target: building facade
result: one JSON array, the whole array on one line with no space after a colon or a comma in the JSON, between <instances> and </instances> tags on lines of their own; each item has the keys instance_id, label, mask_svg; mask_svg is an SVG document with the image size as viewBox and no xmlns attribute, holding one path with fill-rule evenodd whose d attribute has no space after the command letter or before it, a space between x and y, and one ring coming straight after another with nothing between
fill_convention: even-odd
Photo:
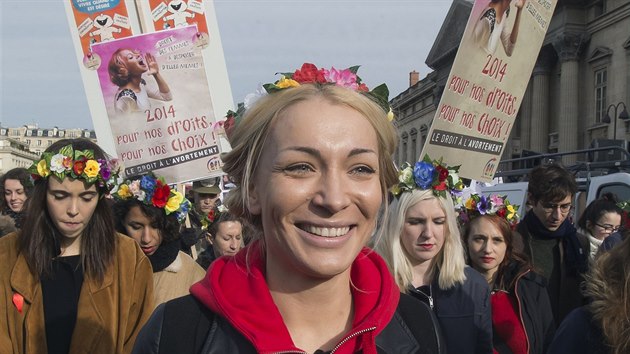
<instances>
[{"instance_id":1,"label":"building facade","mask_svg":"<svg viewBox=\"0 0 630 354\"><path fill-rule=\"evenodd\" d=\"M503 154L503 160L532 153L565 152L594 147L613 145L620 146L627 150L630 136L630 120L619 119L630 99L630 0L559 0L540 51L510 137ZM416 72L410 73L410 87L392 100L396 121L400 134L400 142L396 157L399 163L418 159L424 143L451 68L473 4L473 0L454 0L426 61L433 71L419 81ZM570 165L586 156L564 156L563 162Z\"/></svg>"},{"instance_id":2,"label":"building facade","mask_svg":"<svg viewBox=\"0 0 630 354\"><path fill-rule=\"evenodd\" d=\"M61 139L70 138L86 138L96 142L96 133L92 130L74 128L70 129L48 128L40 128L34 125L25 125L18 127L0 127L0 174L16 167L29 167L33 161L37 159L46 148Z\"/></svg>"}]
</instances>

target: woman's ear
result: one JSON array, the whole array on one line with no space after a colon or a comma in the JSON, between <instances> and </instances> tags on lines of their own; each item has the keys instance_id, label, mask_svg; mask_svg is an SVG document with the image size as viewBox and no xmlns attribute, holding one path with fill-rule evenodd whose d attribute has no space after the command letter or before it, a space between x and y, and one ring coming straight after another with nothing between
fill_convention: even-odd
<instances>
[{"instance_id":1,"label":"woman's ear","mask_svg":"<svg viewBox=\"0 0 630 354\"><path fill-rule=\"evenodd\" d=\"M587 220L585 225L587 230L591 232L592 234L593 224L590 220Z\"/></svg>"}]
</instances>

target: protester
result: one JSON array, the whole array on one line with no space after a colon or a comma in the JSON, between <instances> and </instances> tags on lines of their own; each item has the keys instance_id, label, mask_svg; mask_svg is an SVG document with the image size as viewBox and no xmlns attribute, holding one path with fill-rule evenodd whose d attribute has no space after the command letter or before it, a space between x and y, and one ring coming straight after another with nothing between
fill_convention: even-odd
<instances>
[{"instance_id":1,"label":"protester","mask_svg":"<svg viewBox=\"0 0 630 354\"><path fill-rule=\"evenodd\" d=\"M150 173L146 175L135 177L121 185L113 197L118 200L114 206L114 212L116 219L116 227L119 232L126 234L135 240L149 259L153 268L154 296L156 306L169 300L189 294L190 286L204 277L205 271L189 256L180 250L180 225L185 219L191 204L182 194L171 188L161 179Z\"/></svg>"},{"instance_id":2,"label":"protester","mask_svg":"<svg viewBox=\"0 0 630 354\"><path fill-rule=\"evenodd\" d=\"M305 64L293 74L286 74L274 84L266 84L268 94L249 107L231 138L232 150L223 158L225 171L237 185L228 195L227 206L232 214L244 217L260 230L259 237L233 257L221 257L211 265L205 279L191 287L191 295L159 306L142 332L134 351L140 353L164 352L197 353L204 347L204 352L253 353L334 351L340 353L385 353L417 352L422 353L438 352L436 332L428 308L411 298L401 296L382 259L365 245L374 231L379 209L396 177L391 158L396 145L396 133L379 103L388 105L383 85L370 92L355 74L357 67L344 70L317 69L313 64Z\"/></svg>"},{"instance_id":3,"label":"protester","mask_svg":"<svg viewBox=\"0 0 630 354\"><path fill-rule=\"evenodd\" d=\"M630 352L630 337L628 333L628 318L630 318L630 263L627 258L630 253L630 238L624 237L623 243L598 256L586 277L585 295L590 299L590 304L573 310L564 320L559 327L548 352L550 354L563 354L567 353L578 354L622 354Z\"/></svg>"},{"instance_id":4,"label":"protester","mask_svg":"<svg viewBox=\"0 0 630 354\"><path fill-rule=\"evenodd\" d=\"M400 171L399 184L393 188L394 197L389 208L389 217L383 227L385 232L383 241L375 248L385 259L401 291L409 294L429 304L437 316L444 336L448 353L492 353L492 324L489 299L489 288L483 277L473 269L465 265L464 252L457 223L451 192L458 193L464 185L456 175L457 169L445 166L439 161L434 161L427 158L411 167L407 164Z\"/></svg>"},{"instance_id":5,"label":"protester","mask_svg":"<svg viewBox=\"0 0 630 354\"><path fill-rule=\"evenodd\" d=\"M105 153L94 143L85 139L64 139L53 143L29 169L35 179L33 191L28 203L22 231L0 238L0 251L4 265L0 271L0 301L2 312L0 323L0 347L3 353L130 353L140 329L149 317L153 306L153 292L150 263L133 240L115 232L113 217L105 196L117 181L120 168L114 160L107 160Z\"/></svg>"},{"instance_id":6,"label":"protester","mask_svg":"<svg viewBox=\"0 0 630 354\"><path fill-rule=\"evenodd\" d=\"M206 251L210 254L213 254L212 247L208 241L207 228L212 222L208 219L212 217L210 214L220 205L220 201L221 190L218 184L219 182L217 178L211 178L193 182L192 189L193 209L189 212L190 225L191 227L183 232L182 239L185 250L188 254L188 249L194 246L194 252L190 254L196 257Z\"/></svg>"},{"instance_id":7,"label":"protester","mask_svg":"<svg viewBox=\"0 0 630 354\"><path fill-rule=\"evenodd\" d=\"M517 230L523 238L524 252L532 262L533 266L548 280L547 288L554 317L554 322L559 323L573 309L582 305L584 300L580 292L580 284L583 279L582 275L588 268L588 241L580 236L573 225L569 216L573 207L572 202L577 189L574 177L565 169L558 165L552 164L535 167L529 174L528 193L528 199L532 207L522 220L517 226Z\"/></svg>"},{"instance_id":8,"label":"protester","mask_svg":"<svg viewBox=\"0 0 630 354\"><path fill-rule=\"evenodd\" d=\"M515 237L512 228L518 221L517 206L510 204L506 197L496 196L487 197L474 194L461 205L459 221L463 226L463 239L466 247L469 264L485 277L491 290L494 353L527 354L545 354L553 336L555 328L548 296L545 285L546 280L534 272L527 258L514 249Z\"/></svg>"},{"instance_id":9,"label":"protester","mask_svg":"<svg viewBox=\"0 0 630 354\"><path fill-rule=\"evenodd\" d=\"M2 215L7 215L10 217L14 227L13 229L17 229L21 228L21 221L23 217L23 212L25 204L31 192L31 186L30 175L25 168L15 168L6 172L0 179L0 187L2 190L4 197L0 203L0 210ZM10 225L6 224L5 228L10 228ZM7 233L2 233L1 236Z\"/></svg>"},{"instance_id":10,"label":"protester","mask_svg":"<svg viewBox=\"0 0 630 354\"><path fill-rule=\"evenodd\" d=\"M243 219L232 214L224 206L216 207L211 224L208 226L206 235L208 241L211 246L199 255L197 263L205 269L217 258L223 256L234 256L239 250L245 246L245 237L244 233L245 229L245 223Z\"/></svg>"},{"instance_id":11,"label":"protester","mask_svg":"<svg viewBox=\"0 0 630 354\"><path fill-rule=\"evenodd\" d=\"M592 261L603 242L610 235L618 231L621 225L623 211L617 205L616 197L612 193L607 193L590 203L584 211L578 221L578 232L582 237L587 239L590 247L589 257Z\"/></svg>"}]
</instances>

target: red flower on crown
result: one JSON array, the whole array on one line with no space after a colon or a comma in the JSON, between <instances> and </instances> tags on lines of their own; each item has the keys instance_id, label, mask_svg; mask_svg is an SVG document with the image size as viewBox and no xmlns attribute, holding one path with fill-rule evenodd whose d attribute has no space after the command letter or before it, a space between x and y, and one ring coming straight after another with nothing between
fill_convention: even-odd
<instances>
[{"instance_id":1,"label":"red flower on crown","mask_svg":"<svg viewBox=\"0 0 630 354\"><path fill-rule=\"evenodd\" d=\"M167 184L163 184L161 180L157 180L157 184L152 199L152 204L156 207L163 208L166 204L170 195L170 188Z\"/></svg>"},{"instance_id":2,"label":"red flower on crown","mask_svg":"<svg viewBox=\"0 0 630 354\"><path fill-rule=\"evenodd\" d=\"M449 174L449 170L440 165L439 164L436 168L438 172L438 180L441 182L445 181L447 178Z\"/></svg>"},{"instance_id":3,"label":"red flower on crown","mask_svg":"<svg viewBox=\"0 0 630 354\"><path fill-rule=\"evenodd\" d=\"M324 76L324 69L318 69L314 64L308 63L304 63L300 69L296 70L291 78L299 83L325 83L327 82Z\"/></svg>"},{"instance_id":4,"label":"red flower on crown","mask_svg":"<svg viewBox=\"0 0 630 354\"><path fill-rule=\"evenodd\" d=\"M87 160L85 157L81 157L80 159L75 160L73 167L73 172L74 170L75 175L80 176L83 172L84 171Z\"/></svg>"}]
</instances>

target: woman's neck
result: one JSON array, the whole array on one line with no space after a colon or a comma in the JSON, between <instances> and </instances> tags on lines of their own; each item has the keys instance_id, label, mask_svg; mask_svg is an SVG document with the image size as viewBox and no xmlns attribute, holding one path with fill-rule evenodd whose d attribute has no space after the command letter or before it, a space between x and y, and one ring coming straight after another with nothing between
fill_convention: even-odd
<instances>
[{"instance_id":1,"label":"woman's neck","mask_svg":"<svg viewBox=\"0 0 630 354\"><path fill-rule=\"evenodd\" d=\"M429 285L432 281L433 274L432 267L432 260L428 260L421 263L413 264L413 276L412 285L416 288L425 285Z\"/></svg>"},{"instance_id":2,"label":"woman's neck","mask_svg":"<svg viewBox=\"0 0 630 354\"><path fill-rule=\"evenodd\" d=\"M79 255L81 252L81 236L76 237L72 238L68 238L62 235L60 239L60 244L61 252L60 256L70 256Z\"/></svg>"},{"instance_id":3,"label":"woman's neck","mask_svg":"<svg viewBox=\"0 0 630 354\"><path fill-rule=\"evenodd\" d=\"M497 273L497 269L496 268L489 270L483 269L479 269L475 268L486 280L491 290L494 288Z\"/></svg>"},{"instance_id":4,"label":"woman's neck","mask_svg":"<svg viewBox=\"0 0 630 354\"><path fill-rule=\"evenodd\" d=\"M319 349L324 350L330 350L351 330L354 317L354 311L350 280L350 269L332 278L324 280L302 276L293 272L278 272L277 269L271 271L267 268L267 281L271 295L296 346L308 352L313 352Z\"/></svg>"},{"instance_id":5,"label":"woman's neck","mask_svg":"<svg viewBox=\"0 0 630 354\"><path fill-rule=\"evenodd\" d=\"M126 83L125 88L131 89L135 92L139 92L140 90L140 85L142 80L141 76L136 76L132 78L131 78L127 84Z\"/></svg>"}]
</instances>

